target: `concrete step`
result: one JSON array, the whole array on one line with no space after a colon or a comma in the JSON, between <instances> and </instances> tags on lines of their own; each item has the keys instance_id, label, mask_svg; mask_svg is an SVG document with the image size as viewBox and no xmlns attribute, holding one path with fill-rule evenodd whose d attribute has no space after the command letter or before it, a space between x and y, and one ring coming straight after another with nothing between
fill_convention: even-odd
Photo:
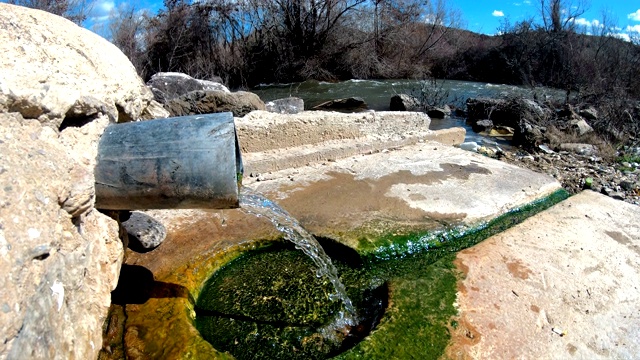
<instances>
[{"instance_id":1,"label":"concrete step","mask_svg":"<svg viewBox=\"0 0 640 360\"><path fill-rule=\"evenodd\" d=\"M370 112L346 114L322 111L308 111L297 114L277 114L261 111L255 111L242 118L235 119L239 140L243 153L246 174L258 174L340 159L356 155L369 154L389 149L401 147L427 141L435 141L448 145L458 145L464 141L465 131L462 127L435 131L429 130L430 120L426 114L415 112Z\"/></svg>"}]
</instances>

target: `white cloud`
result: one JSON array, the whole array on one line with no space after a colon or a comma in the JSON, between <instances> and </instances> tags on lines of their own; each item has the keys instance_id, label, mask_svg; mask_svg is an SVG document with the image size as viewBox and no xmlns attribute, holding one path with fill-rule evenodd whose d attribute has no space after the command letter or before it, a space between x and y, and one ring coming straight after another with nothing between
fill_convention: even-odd
<instances>
[{"instance_id":1,"label":"white cloud","mask_svg":"<svg viewBox=\"0 0 640 360\"><path fill-rule=\"evenodd\" d=\"M115 8L115 4L114 1L110 1L106 0L108 1L101 1L97 3L97 7L99 10L100 11L104 13L109 13Z\"/></svg>"},{"instance_id":2,"label":"white cloud","mask_svg":"<svg viewBox=\"0 0 640 360\"><path fill-rule=\"evenodd\" d=\"M503 11L498 10L494 10L492 13L492 16L499 17L503 17L504 15Z\"/></svg>"},{"instance_id":3,"label":"white cloud","mask_svg":"<svg viewBox=\"0 0 640 360\"><path fill-rule=\"evenodd\" d=\"M101 23L106 21L109 17L116 7L115 6L115 2L110 0L98 0L94 5L91 13L89 19L91 23Z\"/></svg>"},{"instance_id":4,"label":"white cloud","mask_svg":"<svg viewBox=\"0 0 640 360\"><path fill-rule=\"evenodd\" d=\"M639 8L636 12L628 14L627 16L629 20L630 19L636 21L640 21L640 10Z\"/></svg>"},{"instance_id":5,"label":"white cloud","mask_svg":"<svg viewBox=\"0 0 640 360\"><path fill-rule=\"evenodd\" d=\"M628 25L626 28L626 31L629 32L636 32L640 33L640 25L636 25L632 26Z\"/></svg>"},{"instance_id":6,"label":"white cloud","mask_svg":"<svg viewBox=\"0 0 640 360\"><path fill-rule=\"evenodd\" d=\"M576 25L588 27L602 27L604 26L600 21L596 19L589 21L588 19L584 18L579 18L574 20L574 22Z\"/></svg>"},{"instance_id":7,"label":"white cloud","mask_svg":"<svg viewBox=\"0 0 640 360\"><path fill-rule=\"evenodd\" d=\"M631 40L631 38L629 34L627 33L616 33L618 34L614 34L614 36L628 42L632 41Z\"/></svg>"}]
</instances>

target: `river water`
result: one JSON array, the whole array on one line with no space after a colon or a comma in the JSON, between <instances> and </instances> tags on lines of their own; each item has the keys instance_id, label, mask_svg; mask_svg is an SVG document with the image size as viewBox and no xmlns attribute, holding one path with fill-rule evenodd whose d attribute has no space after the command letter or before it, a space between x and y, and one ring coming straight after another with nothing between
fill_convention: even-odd
<instances>
[{"instance_id":1,"label":"river water","mask_svg":"<svg viewBox=\"0 0 640 360\"><path fill-rule=\"evenodd\" d=\"M467 98L480 97L493 97L497 98L513 95L518 95L533 99L534 94L540 98L548 97L560 99L565 95L560 91L546 88L535 88L497 84L450 80L442 81L438 80L436 86L439 90L433 87L431 83L417 80L400 79L402 80L353 80L331 83L311 80L299 83L261 85L251 90L265 102L290 96L302 98L305 103L305 108L309 109L323 102L335 99L351 97L360 97L364 99L370 109L378 111L388 111L391 97L396 94L411 94L415 96L419 94L422 87L426 85L431 93L437 91L448 94L446 103L454 105L459 108L464 109ZM453 116L443 119L432 119L430 129L436 130L454 127L463 127L468 131L465 141L490 142L496 139L488 139L473 132L471 126L467 124L464 118ZM503 140L497 142L507 144Z\"/></svg>"}]
</instances>

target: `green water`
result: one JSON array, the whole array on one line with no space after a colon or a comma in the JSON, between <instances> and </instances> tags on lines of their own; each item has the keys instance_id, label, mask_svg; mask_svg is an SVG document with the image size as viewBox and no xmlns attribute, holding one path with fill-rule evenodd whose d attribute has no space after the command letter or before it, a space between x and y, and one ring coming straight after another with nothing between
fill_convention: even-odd
<instances>
[{"instance_id":1,"label":"green water","mask_svg":"<svg viewBox=\"0 0 640 360\"><path fill-rule=\"evenodd\" d=\"M339 300L327 300L333 288L326 278L316 276L313 262L301 252L281 244L247 254L228 264L210 278L197 302L196 325L205 339L218 350L227 351L239 359L433 359L441 357L451 337L449 329L454 326L456 285L461 276L453 264L457 251L473 245L512 226L568 197L566 191L560 190L545 198L512 211L473 229L452 229L434 234L389 235L371 239L362 239L360 253L326 239L320 239L337 268L341 280L358 313L358 325L340 330L328 327L340 307Z\"/></svg>"}]
</instances>

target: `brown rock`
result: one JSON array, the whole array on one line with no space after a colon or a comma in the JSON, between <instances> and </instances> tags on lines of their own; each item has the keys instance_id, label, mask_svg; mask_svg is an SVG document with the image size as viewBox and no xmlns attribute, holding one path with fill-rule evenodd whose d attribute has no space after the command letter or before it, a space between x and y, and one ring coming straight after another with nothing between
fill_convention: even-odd
<instances>
[{"instance_id":1,"label":"brown rock","mask_svg":"<svg viewBox=\"0 0 640 360\"><path fill-rule=\"evenodd\" d=\"M202 114L224 112L232 112L234 116L243 116L254 110L265 110L265 104L256 94L242 91L231 93L220 91L193 91L169 101L165 104L165 108L170 112L171 116L180 116Z\"/></svg>"},{"instance_id":2,"label":"brown rock","mask_svg":"<svg viewBox=\"0 0 640 360\"><path fill-rule=\"evenodd\" d=\"M110 302L110 293L116 284L123 253L116 222L91 208L92 199L88 194L92 178L83 165L71 156L54 130L34 120L25 120L18 114L0 114L0 190L3 194L0 201L0 271L4 274L0 279L0 336L4 341L0 342L0 358L41 358L60 359L67 358L88 359L96 357L102 342L102 327Z\"/></svg>"}]
</instances>

